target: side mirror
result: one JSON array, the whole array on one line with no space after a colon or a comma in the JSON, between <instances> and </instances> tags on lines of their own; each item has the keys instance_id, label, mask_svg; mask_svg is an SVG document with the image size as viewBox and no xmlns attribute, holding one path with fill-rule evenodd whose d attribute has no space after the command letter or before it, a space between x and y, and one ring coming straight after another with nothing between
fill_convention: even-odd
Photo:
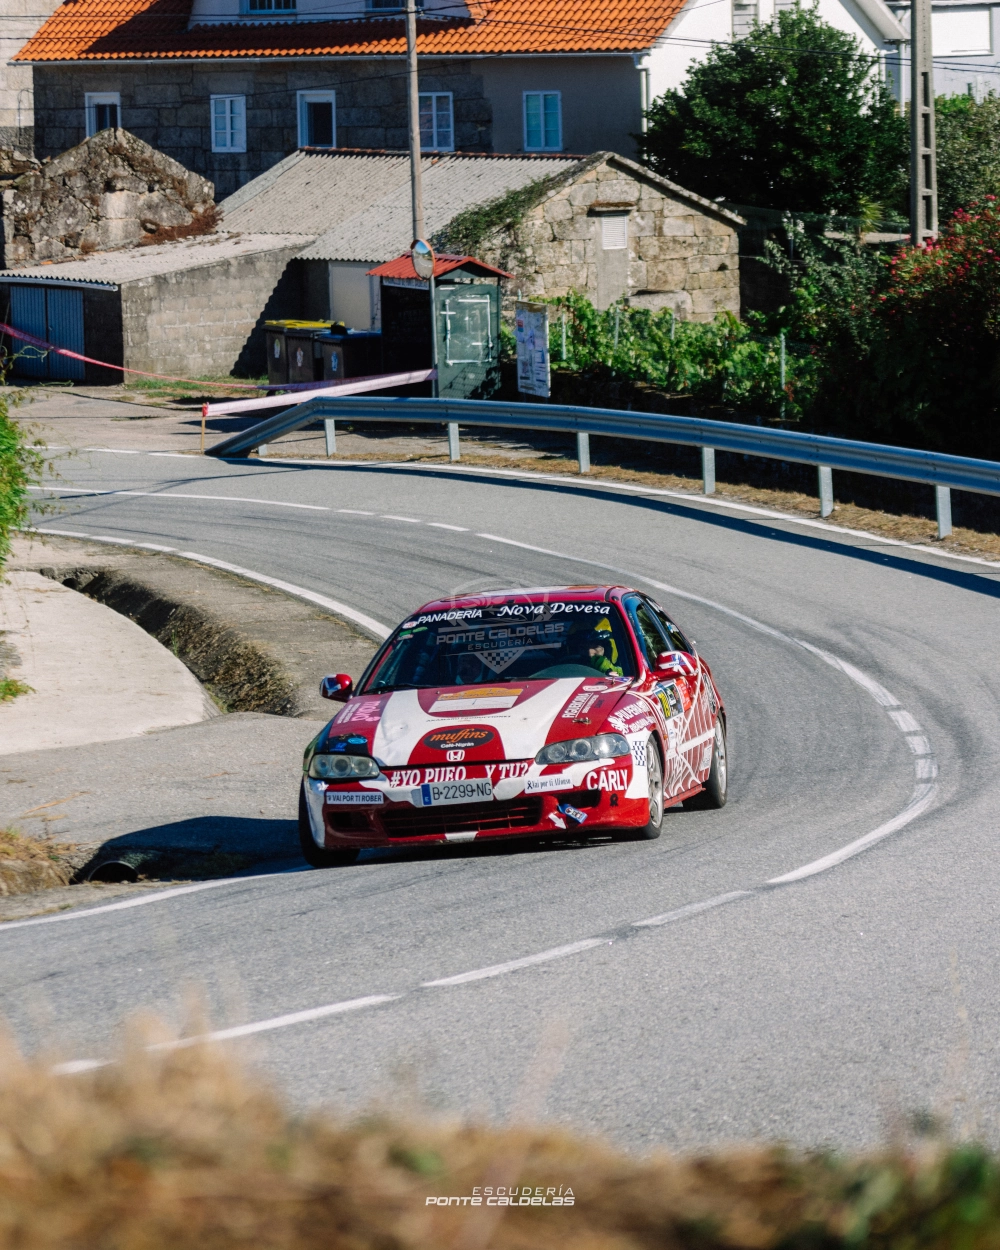
<instances>
[{"instance_id":1,"label":"side mirror","mask_svg":"<svg viewBox=\"0 0 1000 1250\"><path fill-rule=\"evenodd\" d=\"M321 682L319 692L322 698L345 703L353 692L353 682L351 676L344 674L338 674L324 677Z\"/></svg>"},{"instance_id":2,"label":"side mirror","mask_svg":"<svg viewBox=\"0 0 1000 1250\"><path fill-rule=\"evenodd\" d=\"M664 676L672 679L679 677L696 677L698 670L697 661L686 652L672 651L666 651L658 654L654 665L654 670L657 676Z\"/></svg>"}]
</instances>

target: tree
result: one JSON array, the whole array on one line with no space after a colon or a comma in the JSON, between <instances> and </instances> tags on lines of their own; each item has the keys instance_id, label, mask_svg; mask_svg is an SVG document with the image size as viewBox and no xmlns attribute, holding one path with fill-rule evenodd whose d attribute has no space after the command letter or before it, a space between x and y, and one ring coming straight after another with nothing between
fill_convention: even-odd
<instances>
[{"instance_id":1,"label":"tree","mask_svg":"<svg viewBox=\"0 0 1000 1250\"><path fill-rule=\"evenodd\" d=\"M991 92L980 104L969 96L939 97L936 102L936 130L939 215L942 223L958 209L993 195L1000 195L1000 97Z\"/></svg>"},{"instance_id":2,"label":"tree","mask_svg":"<svg viewBox=\"0 0 1000 1250\"><path fill-rule=\"evenodd\" d=\"M755 25L747 37L712 48L706 60L692 67L681 90L667 91L650 108L648 133L643 137L646 161L658 172L703 195L754 206L856 215L867 201L886 202L898 194L908 157L907 126L878 71L876 57L865 53L855 38L825 23L813 7L781 10L772 23Z\"/></svg>"}]
</instances>

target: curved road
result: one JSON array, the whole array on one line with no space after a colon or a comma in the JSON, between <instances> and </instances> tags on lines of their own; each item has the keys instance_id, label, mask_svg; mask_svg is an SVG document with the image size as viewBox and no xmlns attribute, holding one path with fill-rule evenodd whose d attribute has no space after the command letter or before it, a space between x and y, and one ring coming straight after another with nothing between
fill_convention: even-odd
<instances>
[{"instance_id":1,"label":"curved road","mask_svg":"<svg viewBox=\"0 0 1000 1250\"><path fill-rule=\"evenodd\" d=\"M994 1124L998 1104L996 975L1000 758L997 606L999 569L688 498L447 468L234 463L93 451L61 463L62 512L43 527L197 552L327 596L388 627L426 598L490 587L640 579L699 642L728 700L732 757L731 802L722 812L672 812L659 842L518 850L371 853L349 870L286 873L159 897L148 905L1 929L3 1007L29 1045L39 1032L37 1002L45 1002L45 1032L70 1038L80 1057L110 1055L121 1016L147 1006L175 1019L186 987L204 986L215 1027L254 1034L253 1053L301 1103L395 1101L413 1086L431 1107L504 1117L514 1108L609 1135L633 1149L756 1137L852 1145L878 1140L898 1113L928 1107L963 1124Z\"/></svg>"}]
</instances>

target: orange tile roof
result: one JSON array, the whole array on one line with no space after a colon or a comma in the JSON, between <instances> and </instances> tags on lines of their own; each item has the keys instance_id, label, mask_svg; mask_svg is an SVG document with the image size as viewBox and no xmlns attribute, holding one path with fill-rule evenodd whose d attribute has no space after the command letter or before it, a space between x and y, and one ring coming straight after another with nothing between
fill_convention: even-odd
<instances>
[{"instance_id":1,"label":"orange tile roof","mask_svg":"<svg viewBox=\"0 0 1000 1250\"><path fill-rule=\"evenodd\" d=\"M401 55L405 52L404 22L398 15L357 20L252 22L189 27L192 0L66 0L13 59L32 62L92 60ZM473 17L427 18L418 22L418 51L425 55L448 55L583 52L638 52L650 47L680 10L684 0L470 0Z\"/></svg>"}]
</instances>

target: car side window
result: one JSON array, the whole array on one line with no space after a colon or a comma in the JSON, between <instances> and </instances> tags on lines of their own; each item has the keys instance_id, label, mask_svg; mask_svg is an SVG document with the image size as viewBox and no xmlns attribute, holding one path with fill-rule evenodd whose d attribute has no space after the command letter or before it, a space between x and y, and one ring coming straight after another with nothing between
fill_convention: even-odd
<instances>
[{"instance_id":1,"label":"car side window","mask_svg":"<svg viewBox=\"0 0 1000 1250\"><path fill-rule=\"evenodd\" d=\"M638 598L630 596L623 601L644 656L648 668L654 668L657 655L666 648L665 640L648 605Z\"/></svg>"},{"instance_id":2,"label":"car side window","mask_svg":"<svg viewBox=\"0 0 1000 1250\"><path fill-rule=\"evenodd\" d=\"M650 602L649 606L668 642L670 649L693 653L693 649L691 645L678 628L658 606Z\"/></svg>"}]
</instances>

